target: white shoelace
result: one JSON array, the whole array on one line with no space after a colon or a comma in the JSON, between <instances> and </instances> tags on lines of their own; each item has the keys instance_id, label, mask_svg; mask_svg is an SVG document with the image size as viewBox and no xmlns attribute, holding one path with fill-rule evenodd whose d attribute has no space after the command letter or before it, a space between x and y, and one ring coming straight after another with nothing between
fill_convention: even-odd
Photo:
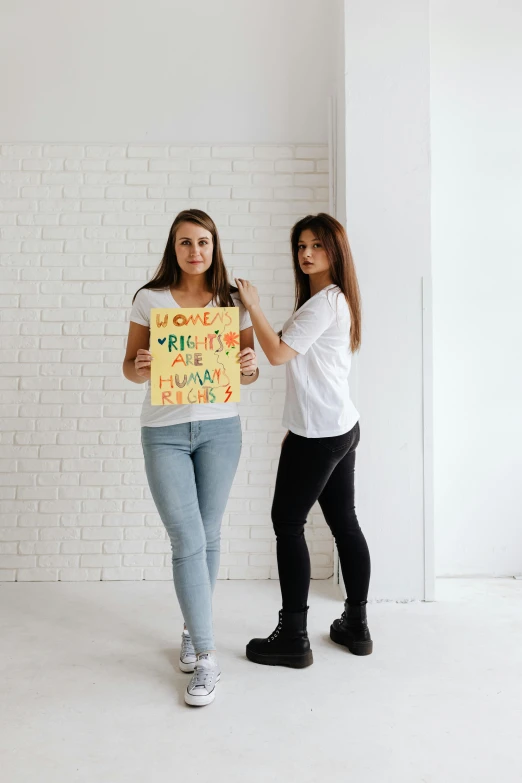
<instances>
[{"instance_id":1,"label":"white shoelace","mask_svg":"<svg viewBox=\"0 0 522 783\"><path fill-rule=\"evenodd\" d=\"M181 654L181 658L184 659L191 656L195 658L195 650L192 643L190 635L187 633L183 632L182 635Z\"/></svg>"},{"instance_id":2,"label":"white shoelace","mask_svg":"<svg viewBox=\"0 0 522 783\"><path fill-rule=\"evenodd\" d=\"M210 658L202 655L196 662L193 675L187 690L191 691L197 688L204 688L209 692L213 686L219 671L216 662Z\"/></svg>"}]
</instances>

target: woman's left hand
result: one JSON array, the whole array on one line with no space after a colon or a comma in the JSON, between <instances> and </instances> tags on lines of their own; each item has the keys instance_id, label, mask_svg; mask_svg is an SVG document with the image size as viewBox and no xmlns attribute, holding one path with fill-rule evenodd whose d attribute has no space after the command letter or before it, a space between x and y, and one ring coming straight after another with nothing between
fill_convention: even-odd
<instances>
[{"instance_id":1,"label":"woman's left hand","mask_svg":"<svg viewBox=\"0 0 522 783\"><path fill-rule=\"evenodd\" d=\"M260 304L259 295L256 287L247 280L236 278L236 282L241 299L244 306L247 311Z\"/></svg>"},{"instance_id":2,"label":"woman's left hand","mask_svg":"<svg viewBox=\"0 0 522 783\"><path fill-rule=\"evenodd\" d=\"M240 368L241 373L246 376L250 376L255 374L258 368L256 353L252 348L248 347L239 352Z\"/></svg>"}]
</instances>

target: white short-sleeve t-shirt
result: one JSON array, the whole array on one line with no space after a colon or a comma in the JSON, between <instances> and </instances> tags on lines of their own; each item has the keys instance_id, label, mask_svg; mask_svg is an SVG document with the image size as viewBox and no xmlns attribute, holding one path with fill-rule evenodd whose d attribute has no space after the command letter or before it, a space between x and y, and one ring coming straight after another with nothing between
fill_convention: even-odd
<instances>
[{"instance_id":1,"label":"white short-sleeve t-shirt","mask_svg":"<svg viewBox=\"0 0 522 783\"><path fill-rule=\"evenodd\" d=\"M308 438L331 437L343 434L351 430L359 419L359 415L351 400L348 379L351 367L350 328L351 321L349 308L344 295L336 285L329 285L313 296L299 308L283 326L281 339L299 354L286 363L286 395L283 419L283 426L294 433Z\"/></svg>"},{"instance_id":2,"label":"white short-sleeve t-shirt","mask_svg":"<svg viewBox=\"0 0 522 783\"><path fill-rule=\"evenodd\" d=\"M150 381L147 385L147 392L143 403L141 417L141 426L153 427L166 426L194 421L209 420L234 417L238 415L238 408L236 403L217 404L188 404L161 406L151 406ZM180 307L173 298L169 288L160 290L140 289L134 301L129 319L134 322L150 328L150 309L155 308L175 308ZM235 305L239 308L240 331L251 326L250 316L244 307L238 294L233 292L231 295ZM216 306L216 302L211 302L208 306Z\"/></svg>"}]
</instances>

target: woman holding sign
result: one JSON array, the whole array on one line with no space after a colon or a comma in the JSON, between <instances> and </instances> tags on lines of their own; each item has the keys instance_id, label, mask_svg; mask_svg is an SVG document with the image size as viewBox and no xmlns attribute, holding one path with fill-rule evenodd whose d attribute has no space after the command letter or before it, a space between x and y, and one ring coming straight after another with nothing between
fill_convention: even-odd
<instances>
[{"instance_id":1,"label":"woman holding sign","mask_svg":"<svg viewBox=\"0 0 522 783\"><path fill-rule=\"evenodd\" d=\"M151 311L157 308L168 313L163 322L158 316L158 325L165 325L164 336L156 341L172 351L173 370L166 387L180 390L162 396L162 404L152 404L150 385L142 408L141 429L146 472L152 496L171 541L174 584L185 622L181 646L180 669L193 674L185 694L185 701L191 705L205 705L213 701L220 670L216 656L212 622L212 594L219 568L221 521L241 452L241 427L236 403L224 401L220 370L208 376L207 391L192 397L194 403L179 404L189 378L201 380L206 376L201 365L205 348L215 351L223 350L217 310L215 320L209 308L239 308L239 335L226 334L228 350L236 350L242 385L250 384L258 378L258 370L250 318L235 289L229 283L215 224L207 214L192 208L178 214L170 230L162 261L151 281L139 289L133 300L123 372L126 378L140 384L150 380L153 352L160 347L151 343ZM192 335L167 334L175 331L172 323L187 323L188 319L178 313L169 323L173 308L205 308L191 313L192 323L211 324L208 337L197 343ZM177 363L188 366L184 375Z\"/></svg>"},{"instance_id":2,"label":"woman holding sign","mask_svg":"<svg viewBox=\"0 0 522 783\"><path fill-rule=\"evenodd\" d=\"M310 560L304 532L307 515L317 500L335 538L348 597L341 618L334 621L330 629L331 638L359 656L372 653L372 642L366 619L366 605L370 574L370 558L367 544L358 522L354 506L354 479L355 451L359 441L359 416L350 398L348 382L352 353L359 348L361 332L360 295L354 266L346 234L341 224L329 215L322 213L301 219L292 229L291 241L296 287L296 308L278 336L261 311L256 288L247 281L237 280L240 296L249 314L260 345L272 365L286 364L286 395L283 424L289 430L282 445L272 509L272 518L277 540L277 555L282 601L278 625L270 637L251 640L247 646L247 657L257 663L302 668L314 662L307 633L307 605L310 576Z\"/></svg>"}]
</instances>

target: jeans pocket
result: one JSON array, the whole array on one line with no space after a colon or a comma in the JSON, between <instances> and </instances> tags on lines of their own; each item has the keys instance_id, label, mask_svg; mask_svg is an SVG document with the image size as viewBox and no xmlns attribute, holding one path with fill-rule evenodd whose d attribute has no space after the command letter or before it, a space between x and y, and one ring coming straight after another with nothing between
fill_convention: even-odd
<instances>
[{"instance_id":1,"label":"jeans pocket","mask_svg":"<svg viewBox=\"0 0 522 783\"><path fill-rule=\"evenodd\" d=\"M343 443L338 445L328 444L321 441L321 446L330 453L334 454L343 450L348 450L350 446L350 441L346 441Z\"/></svg>"},{"instance_id":2,"label":"jeans pocket","mask_svg":"<svg viewBox=\"0 0 522 783\"><path fill-rule=\"evenodd\" d=\"M342 434L342 435L319 439L321 445L329 452L333 454L343 450L347 451L354 450L358 445L360 438L360 432L359 423L358 421L349 432Z\"/></svg>"}]
</instances>

